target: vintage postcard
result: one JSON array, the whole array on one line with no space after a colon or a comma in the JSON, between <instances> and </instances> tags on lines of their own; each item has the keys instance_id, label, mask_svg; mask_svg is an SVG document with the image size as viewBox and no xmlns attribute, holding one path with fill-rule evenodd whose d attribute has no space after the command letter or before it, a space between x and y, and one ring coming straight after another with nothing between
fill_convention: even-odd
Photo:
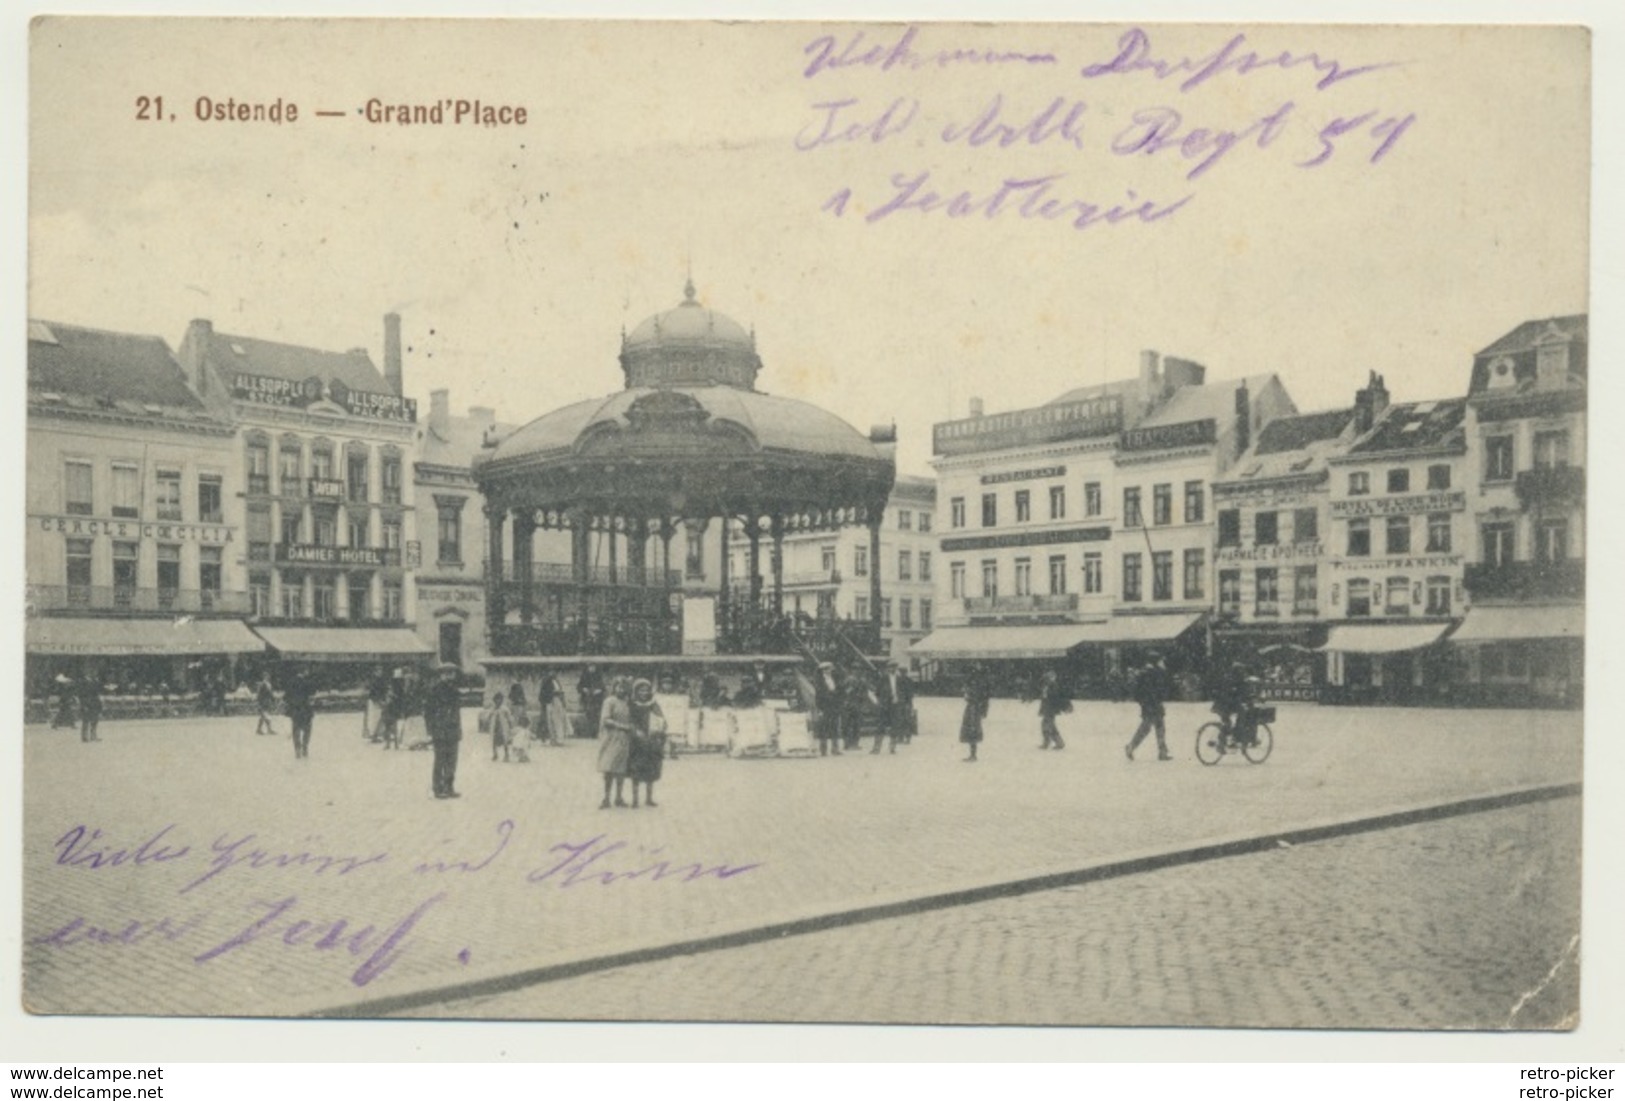
<instances>
[{"instance_id":1,"label":"vintage postcard","mask_svg":"<svg viewBox=\"0 0 1625 1101\"><path fill-rule=\"evenodd\" d=\"M1585 27L39 17L30 31L21 973L31 1015L1210 1027L1324 1030L1572 1030L1585 1020L1580 841L1586 655L1591 39Z\"/></svg>"}]
</instances>

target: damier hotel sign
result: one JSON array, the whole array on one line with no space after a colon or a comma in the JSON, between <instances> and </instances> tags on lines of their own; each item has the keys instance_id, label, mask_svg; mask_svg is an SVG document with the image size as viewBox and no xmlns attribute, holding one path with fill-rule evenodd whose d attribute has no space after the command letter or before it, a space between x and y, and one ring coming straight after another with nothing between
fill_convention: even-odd
<instances>
[{"instance_id":1,"label":"damier hotel sign","mask_svg":"<svg viewBox=\"0 0 1625 1101\"><path fill-rule=\"evenodd\" d=\"M345 547L303 544L276 544L275 559L278 564L351 568L355 567L376 568L399 564L399 552L391 549L371 547Z\"/></svg>"}]
</instances>

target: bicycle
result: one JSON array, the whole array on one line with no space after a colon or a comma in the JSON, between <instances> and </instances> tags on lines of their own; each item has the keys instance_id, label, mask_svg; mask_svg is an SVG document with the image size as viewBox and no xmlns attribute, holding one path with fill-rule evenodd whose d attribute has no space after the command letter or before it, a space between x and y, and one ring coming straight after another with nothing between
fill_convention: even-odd
<instances>
[{"instance_id":1,"label":"bicycle","mask_svg":"<svg viewBox=\"0 0 1625 1101\"><path fill-rule=\"evenodd\" d=\"M1199 728L1196 737L1196 754L1200 762L1207 766L1215 765L1228 754L1239 751L1251 764L1262 764L1270 755L1273 748L1273 734L1269 724L1276 719L1275 707L1252 707L1250 711L1255 734L1251 741L1243 741L1237 737L1234 729L1224 721L1210 721Z\"/></svg>"}]
</instances>

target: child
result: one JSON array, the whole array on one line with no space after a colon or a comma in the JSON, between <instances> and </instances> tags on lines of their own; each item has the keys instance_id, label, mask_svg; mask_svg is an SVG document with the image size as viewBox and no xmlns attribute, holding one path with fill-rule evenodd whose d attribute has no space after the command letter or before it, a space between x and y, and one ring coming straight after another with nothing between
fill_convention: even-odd
<instances>
[{"instance_id":1,"label":"child","mask_svg":"<svg viewBox=\"0 0 1625 1101\"><path fill-rule=\"evenodd\" d=\"M488 713L490 730L492 737L493 753L492 760L496 761L500 752L501 760L510 761L510 749L514 726L513 715L505 702L503 693L499 692L494 695L491 707Z\"/></svg>"}]
</instances>

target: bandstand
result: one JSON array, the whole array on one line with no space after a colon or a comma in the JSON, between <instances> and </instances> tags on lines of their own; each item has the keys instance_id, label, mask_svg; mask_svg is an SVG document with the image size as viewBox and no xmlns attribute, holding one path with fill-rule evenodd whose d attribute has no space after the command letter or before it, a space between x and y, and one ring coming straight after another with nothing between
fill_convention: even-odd
<instances>
[{"instance_id":1,"label":"bandstand","mask_svg":"<svg viewBox=\"0 0 1625 1101\"><path fill-rule=\"evenodd\" d=\"M547 413L487 448L475 463L475 477L485 498L487 526L486 605L493 667L580 662L725 665L758 657L782 659L840 647L878 654L881 600L879 570L870 571L870 617L857 623L821 606L815 616L785 612L783 539L793 532L866 524L872 561L878 565L881 522L895 475L895 433L887 427L866 436L837 416L812 404L759 391L755 383L762 366L753 332L699 303L691 281L679 306L646 319L621 340L624 390ZM730 533L741 533L749 550L743 577L730 577Z\"/></svg>"}]
</instances>

